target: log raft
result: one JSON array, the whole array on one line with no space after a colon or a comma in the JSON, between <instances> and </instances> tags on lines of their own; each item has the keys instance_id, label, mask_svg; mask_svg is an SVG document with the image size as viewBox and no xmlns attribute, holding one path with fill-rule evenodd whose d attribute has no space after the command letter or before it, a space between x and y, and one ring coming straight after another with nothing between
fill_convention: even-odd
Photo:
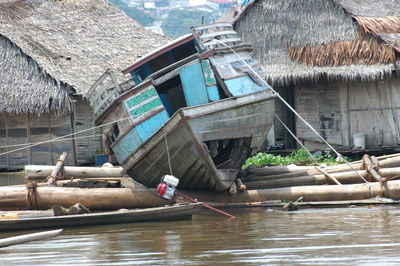
<instances>
[{"instance_id":1,"label":"log raft","mask_svg":"<svg viewBox=\"0 0 400 266\"><path fill-rule=\"evenodd\" d=\"M400 200L400 181L388 181L383 188L379 182L347 185L325 185L288 187L271 189L266 189L248 190L244 192L235 194L234 196L228 193L219 193L202 192L186 191L185 193L192 197L211 204L212 202L221 203L246 203L279 200L289 200L294 201L301 197L303 197L304 202L325 201L363 200L379 197L389 198L395 200Z\"/></svg>"},{"instance_id":2,"label":"log raft","mask_svg":"<svg viewBox=\"0 0 400 266\"><path fill-rule=\"evenodd\" d=\"M380 182L346 185L325 185L288 187L282 188L249 190L232 195L228 192L223 193L199 191L183 191L189 196L205 202L228 203L242 203L259 202L275 200L296 200L302 196L305 202L322 201L363 200L378 197L383 197L398 200L400 199L400 182L399 180L385 182L383 187ZM153 189L107 188L86 189L57 187L36 187L37 199L37 208L44 210L56 205L67 206L71 206L79 202L91 210L107 210L125 208L141 208L163 206L169 203L169 202L158 196ZM29 206L26 199L27 195L27 189L20 186L11 186L7 187L0 187L0 210L5 210L28 209Z\"/></svg>"},{"instance_id":3,"label":"log raft","mask_svg":"<svg viewBox=\"0 0 400 266\"><path fill-rule=\"evenodd\" d=\"M99 188L83 189L79 188L38 186L34 189L35 200L35 204L31 204L28 199L30 191L26 187L20 186L5 186L0 188L0 210L25 210L33 208L40 210L45 210L57 205L69 207L79 202L92 211L99 210L113 210L123 208L142 208L163 206L170 203L155 193L144 188Z\"/></svg>"},{"instance_id":4,"label":"log raft","mask_svg":"<svg viewBox=\"0 0 400 266\"><path fill-rule=\"evenodd\" d=\"M362 161L351 164L351 167L344 165L331 166L324 168L317 168L314 166L299 167L295 166L286 166L252 169L248 170L249 175L241 178L248 189L259 189L276 188L296 186L305 186L329 184L349 184L364 183L367 178L370 181L381 181L390 180L400 174L400 155L396 156L379 158L374 159L374 157L364 156ZM286 173L275 174L280 171L286 171ZM266 175L268 173L271 175Z\"/></svg>"},{"instance_id":5,"label":"log raft","mask_svg":"<svg viewBox=\"0 0 400 266\"><path fill-rule=\"evenodd\" d=\"M287 167L276 167L252 169L248 171L251 175L262 174L255 179L248 176L237 180L230 192L218 193L213 192L185 191L187 195L205 202L228 203L242 203L261 202L275 200L296 200L302 197L306 202L326 201L360 200L382 197L400 201L400 181L390 179L400 177L400 155L380 157L376 159L366 157L361 161L351 163L351 167L344 165L332 166L324 168L291 166ZM80 203L92 210L107 210L123 208L141 208L163 206L170 203L158 196L155 191L140 187L128 188L97 188L85 189L65 187L45 187L40 185L33 188L20 186L0 187L0 210L28 209L33 206L37 209L49 209L56 205L67 207ZM123 169L119 167L106 168L102 167L71 167L65 166L63 172L63 178L78 177L99 177L122 176ZM47 167L46 172L42 166L38 166L42 169L31 170L36 166L26 166L27 179L43 177L56 170L57 167ZM378 180L381 182L363 183L372 175L373 181Z\"/></svg>"}]
</instances>

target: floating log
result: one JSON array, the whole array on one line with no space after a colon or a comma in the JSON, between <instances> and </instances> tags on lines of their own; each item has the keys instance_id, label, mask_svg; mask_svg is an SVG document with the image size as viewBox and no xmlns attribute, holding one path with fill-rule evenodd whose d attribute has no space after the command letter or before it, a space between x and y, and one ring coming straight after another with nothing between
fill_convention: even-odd
<instances>
[{"instance_id":1,"label":"floating log","mask_svg":"<svg viewBox=\"0 0 400 266\"><path fill-rule=\"evenodd\" d=\"M5 247L13 245L20 244L28 242L46 239L57 236L61 233L63 229L57 229L59 230L54 230L36 233L28 234L12 237L1 239L0 240L0 247Z\"/></svg>"},{"instance_id":2,"label":"floating log","mask_svg":"<svg viewBox=\"0 0 400 266\"><path fill-rule=\"evenodd\" d=\"M277 179L271 180L264 180L245 182L247 189L277 188L283 187L300 186L322 185L331 183L325 178L327 177L323 174L317 174L319 175L304 176L288 178ZM343 184L352 184L359 183L363 181L359 174L363 177L367 176L364 170L355 172L355 171L339 173L335 173L329 174Z\"/></svg>"},{"instance_id":3,"label":"floating log","mask_svg":"<svg viewBox=\"0 0 400 266\"><path fill-rule=\"evenodd\" d=\"M275 168L276 167L264 168L257 168L249 169L247 177L242 179L247 180L257 181L266 180L271 180L304 176L316 175L320 172L313 166L307 166L308 170L303 170L295 171L296 167L291 167L287 168L286 173L276 174L270 175L269 169ZM347 164L341 165L329 166L325 168L320 168L329 173L334 173L345 172L362 169L362 165L361 161L356 162L358 163L352 164L350 168ZM379 168L391 168L400 166L400 155L392 158L386 158L379 161ZM283 171L285 167L283 166L276 170ZM270 173L276 173L275 169ZM304 167L300 169L305 169Z\"/></svg>"},{"instance_id":4,"label":"floating log","mask_svg":"<svg viewBox=\"0 0 400 266\"><path fill-rule=\"evenodd\" d=\"M85 167L65 166L63 170L63 177L68 179L72 177L76 178L107 177L118 177L123 176L123 171L122 167ZM26 180L34 180L43 179L50 175L55 168L55 166L39 165L26 165L25 168Z\"/></svg>"},{"instance_id":5,"label":"floating log","mask_svg":"<svg viewBox=\"0 0 400 266\"><path fill-rule=\"evenodd\" d=\"M400 201L384 198L377 198L358 200L334 201L325 201L303 202L298 202L297 206L301 208L316 208L323 207L321 208L332 207L346 207L355 205L359 206L370 205L399 205ZM238 203L215 203L217 202L210 203L212 206L220 208L246 208L253 207L257 208L261 207L276 208L281 208L286 205L280 200L275 200L271 201L256 202Z\"/></svg>"},{"instance_id":6,"label":"floating log","mask_svg":"<svg viewBox=\"0 0 400 266\"><path fill-rule=\"evenodd\" d=\"M323 173L318 175L314 175L297 177L277 179L271 180L265 180L253 181L245 182L246 187L249 189L277 188L281 187L300 186L321 185L330 183L326 179L326 177ZM334 173L330 174L330 176L336 179L343 184L352 184L364 182L362 178L366 179L368 172L364 170L357 170L359 171L354 171ZM390 177L400 175L400 167L395 168L386 168L380 169L380 175L383 177Z\"/></svg>"},{"instance_id":7,"label":"floating log","mask_svg":"<svg viewBox=\"0 0 400 266\"><path fill-rule=\"evenodd\" d=\"M99 210L111 210L123 208L140 208L164 206L170 202L160 197L155 193L143 188L97 188L87 189L64 187L42 187L38 186L34 190L32 199L28 197L28 188L19 186L5 186L0 188L0 210L19 210L32 208L42 210L49 209L57 205L68 207L78 203L82 204L92 211Z\"/></svg>"},{"instance_id":8,"label":"floating log","mask_svg":"<svg viewBox=\"0 0 400 266\"><path fill-rule=\"evenodd\" d=\"M382 187L380 182L346 185L340 185L304 186L290 187L271 189L247 190L243 192L232 195L228 193L218 193L195 191L186 191L185 193L191 197L207 203L243 203L260 202L276 200L296 200L302 196L304 201L308 202L319 201L332 201L355 200L371 199L377 197L384 197L396 200L400 200L400 181L389 181Z\"/></svg>"}]
</instances>

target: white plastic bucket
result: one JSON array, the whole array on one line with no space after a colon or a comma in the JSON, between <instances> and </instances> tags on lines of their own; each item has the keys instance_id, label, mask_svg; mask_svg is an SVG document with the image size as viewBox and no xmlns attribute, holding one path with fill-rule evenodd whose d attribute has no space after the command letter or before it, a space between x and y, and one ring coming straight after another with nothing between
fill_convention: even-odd
<instances>
[{"instance_id":1,"label":"white plastic bucket","mask_svg":"<svg viewBox=\"0 0 400 266\"><path fill-rule=\"evenodd\" d=\"M356 148L365 149L366 147L365 138L365 134L363 133L357 133L353 134L353 139L354 145Z\"/></svg>"}]
</instances>

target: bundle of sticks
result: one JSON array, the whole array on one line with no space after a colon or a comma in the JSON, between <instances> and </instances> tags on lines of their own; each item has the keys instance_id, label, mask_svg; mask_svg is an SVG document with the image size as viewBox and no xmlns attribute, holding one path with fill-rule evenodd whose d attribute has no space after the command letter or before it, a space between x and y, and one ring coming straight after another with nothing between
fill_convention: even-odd
<instances>
[{"instance_id":1,"label":"bundle of sticks","mask_svg":"<svg viewBox=\"0 0 400 266\"><path fill-rule=\"evenodd\" d=\"M364 155L362 160L356 161L349 163L325 167L319 166L298 166L294 165L266 167L260 168L248 168L242 178L242 182L246 185L247 189L258 189L277 188L297 186L319 185L332 184L336 185L349 184L353 184L369 182L384 182L389 180L393 180L400 177L400 154L394 154L377 157Z\"/></svg>"}]
</instances>

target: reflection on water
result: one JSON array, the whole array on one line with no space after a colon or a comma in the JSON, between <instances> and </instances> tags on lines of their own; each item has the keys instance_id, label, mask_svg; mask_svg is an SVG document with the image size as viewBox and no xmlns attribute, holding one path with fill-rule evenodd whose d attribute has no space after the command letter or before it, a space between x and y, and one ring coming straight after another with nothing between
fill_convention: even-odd
<instances>
[{"instance_id":1,"label":"reflection on water","mask_svg":"<svg viewBox=\"0 0 400 266\"><path fill-rule=\"evenodd\" d=\"M287 212L265 209L228 210L238 216L235 220L225 221L223 217L207 212L194 216L193 221L182 221L159 223L146 223L66 229L58 238L30 243L0 249L0 259L3 265L35 265L39 264L54 265L66 264L97 265L129 265L138 264L157 265L174 264L197 265L218 265L225 262L230 264L279 265L285 264L370 265L384 264L389 265L400 264L400 208L396 206L378 207L334 208L330 209L307 209L294 212ZM18 233L0 234L1 239Z\"/></svg>"}]
</instances>

